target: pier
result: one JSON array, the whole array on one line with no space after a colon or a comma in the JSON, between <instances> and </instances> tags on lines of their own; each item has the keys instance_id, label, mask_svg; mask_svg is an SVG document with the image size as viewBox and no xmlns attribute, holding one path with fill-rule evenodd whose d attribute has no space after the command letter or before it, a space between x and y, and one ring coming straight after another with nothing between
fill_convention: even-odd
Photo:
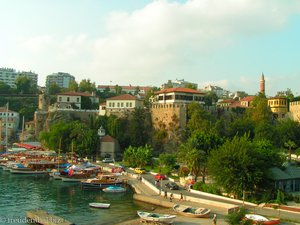
<instances>
[{"instance_id":1,"label":"pier","mask_svg":"<svg viewBox=\"0 0 300 225\"><path fill-rule=\"evenodd\" d=\"M33 211L28 211L26 212L26 216L33 222L44 225L75 225L75 224L60 217L49 213L43 210L35 210Z\"/></svg>"}]
</instances>

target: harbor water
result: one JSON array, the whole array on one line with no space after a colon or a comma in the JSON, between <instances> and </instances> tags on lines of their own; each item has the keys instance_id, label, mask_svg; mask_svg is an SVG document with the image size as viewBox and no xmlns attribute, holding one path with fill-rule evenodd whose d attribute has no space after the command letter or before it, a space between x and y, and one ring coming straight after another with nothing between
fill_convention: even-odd
<instances>
[{"instance_id":1,"label":"harbor water","mask_svg":"<svg viewBox=\"0 0 300 225\"><path fill-rule=\"evenodd\" d=\"M40 209L56 215L68 220L77 225L92 225L113 224L132 219L137 218L137 210L150 208L151 206L133 200L133 192L129 189L124 193L105 193L101 190L81 189L80 183L73 183L63 182L44 175L30 175L12 174L8 171L0 170L0 224L3 225L5 224L18 225L28 224L26 218L26 211ZM110 209L99 209L88 207L91 202L111 203Z\"/></svg>"}]
</instances>

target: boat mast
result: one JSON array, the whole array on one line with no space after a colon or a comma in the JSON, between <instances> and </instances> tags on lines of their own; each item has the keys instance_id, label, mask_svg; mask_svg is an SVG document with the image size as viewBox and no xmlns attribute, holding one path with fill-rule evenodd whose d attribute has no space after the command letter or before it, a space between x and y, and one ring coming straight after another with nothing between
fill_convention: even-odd
<instances>
[{"instance_id":1,"label":"boat mast","mask_svg":"<svg viewBox=\"0 0 300 225\"><path fill-rule=\"evenodd\" d=\"M6 153L8 150L8 114L9 102L7 102L6 107L7 107L6 110L6 128L5 126L6 134L6 142L5 140L6 144L5 142L6 146Z\"/></svg>"}]
</instances>

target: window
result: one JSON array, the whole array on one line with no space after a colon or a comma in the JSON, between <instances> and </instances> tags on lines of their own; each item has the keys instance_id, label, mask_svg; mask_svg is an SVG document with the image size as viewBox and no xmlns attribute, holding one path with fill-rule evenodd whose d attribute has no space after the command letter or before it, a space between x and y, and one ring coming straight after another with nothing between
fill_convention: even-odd
<instances>
[{"instance_id":1,"label":"window","mask_svg":"<svg viewBox=\"0 0 300 225\"><path fill-rule=\"evenodd\" d=\"M67 102L71 101L70 100L70 97L67 97Z\"/></svg>"},{"instance_id":2,"label":"window","mask_svg":"<svg viewBox=\"0 0 300 225\"><path fill-rule=\"evenodd\" d=\"M118 101L117 105L118 109L120 107L120 103Z\"/></svg>"},{"instance_id":3,"label":"window","mask_svg":"<svg viewBox=\"0 0 300 225\"><path fill-rule=\"evenodd\" d=\"M62 101L62 97L59 97L59 101L61 102Z\"/></svg>"},{"instance_id":4,"label":"window","mask_svg":"<svg viewBox=\"0 0 300 225\"><path fill-rule=\"evenodd\" d=\"M129 106L132 107L132 102L131 103L130 101Z\"/></svg>"},{"instance_id":5,"label":"window","mask_svg":"<svg viewBox=\"0 0 300 225\"><path fill-rule=\"evenodd\" d=\"M121 105L122 109L124 107L124 103L122 101Z\"/></svg>"},{"instance_id":6,"label":"window","mask_svg":"<svg viewBox=\"0 0 300 225\"><path fill-rule=\"evenodd\" d=\"M129 107L129 103L127 101L126 103L126 107L128 108Z\"/></svg>"},{"instance_id":7,"label":"window","mask_svg":"<svg viewBox=\"0 0 300 225\"><path fill-rule=\"evenodd\" d=\"M77 99L77 102L79 102L79 96Z\"/></svg>"}]
</instances>

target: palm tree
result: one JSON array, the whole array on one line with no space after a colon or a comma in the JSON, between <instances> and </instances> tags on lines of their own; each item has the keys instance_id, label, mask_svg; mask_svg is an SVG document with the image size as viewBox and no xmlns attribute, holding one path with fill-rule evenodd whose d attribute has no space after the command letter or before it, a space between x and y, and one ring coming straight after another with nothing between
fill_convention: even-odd
<instances>
[{"instance_id":1,"label":"palm tree","mask_svg":"<svg viewBox=\"0 0 300 225\"><path fill-rule=\"evenodd\" d=\"M285 142L284 145L284 146L288 148L289 157L288 160L291 161L292 148L295 148L296 146L295 142L291 140L289 140Z\"/></svg>"}]
</instances>

